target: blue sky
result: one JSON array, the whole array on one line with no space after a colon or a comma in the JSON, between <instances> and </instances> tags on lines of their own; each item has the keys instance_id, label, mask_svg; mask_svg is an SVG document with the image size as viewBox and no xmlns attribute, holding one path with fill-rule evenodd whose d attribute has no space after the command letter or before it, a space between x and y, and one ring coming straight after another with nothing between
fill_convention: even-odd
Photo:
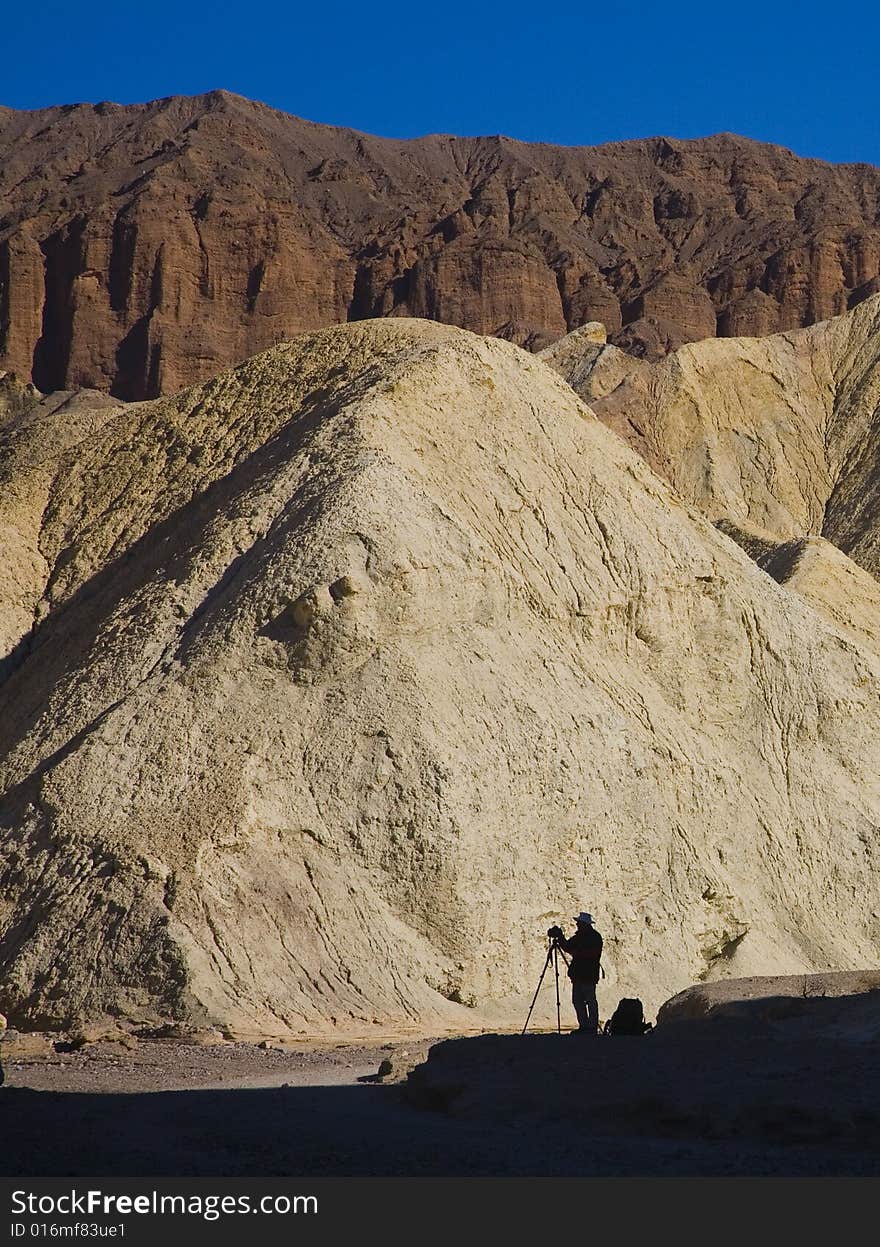
<instances>
[{"instance_id":1,"label":"blue sky","mask_svg":"<svg viewBox=\"0 0 880 1247\"><path fill-rule=\"evenodd\" d=\"M18 108L107 99L124 103L223 87L310 119L400 137L436 132L509 135L526 139L579 145L656 134L690 137L726 130L781 144L805 155L880 163L880 109L876 93L880 38L880 5L861 0L712 3L581 0L579 4L459 3L323 3L186 3L82 0L80 4L8 0L1 20L5 47L0 103Z\"/></svg>"}]
</instances>

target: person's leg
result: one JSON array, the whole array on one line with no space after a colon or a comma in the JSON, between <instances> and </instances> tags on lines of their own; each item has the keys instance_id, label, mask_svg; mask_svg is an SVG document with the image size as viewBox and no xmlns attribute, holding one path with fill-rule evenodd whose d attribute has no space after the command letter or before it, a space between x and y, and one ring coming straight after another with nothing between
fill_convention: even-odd
<instances>
[{"instance_id":1,"label":"person's leg","mask_svg":"<svg viewBox=\"0 0 880 1247\"><path fill-rule=\"evenodd\" d=\"M598 1033L599 1021L598 1008L595 984L584 984L584 1004L588 1019L587 1026L590 1031Z\"/></svg>"},{"instance_id":2,"label":"person's leg","mask_svg":"<svg viewBox=\"0 0 880 1247\"><path fill-rule=\"evenodd\" d=\"M579 982L572 982L572 1001L579 1025L579 1029L584 1030L589 1028L589 1019L587 1005L584 998L584 988L590 986Z\"/></svg>"}]
</instances>

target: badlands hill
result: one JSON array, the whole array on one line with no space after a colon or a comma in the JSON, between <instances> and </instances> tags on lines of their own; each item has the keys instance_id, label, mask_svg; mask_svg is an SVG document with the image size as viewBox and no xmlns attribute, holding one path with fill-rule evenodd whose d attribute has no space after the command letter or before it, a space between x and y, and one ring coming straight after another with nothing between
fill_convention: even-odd
<instances>
[{"instance_id":1,"label":"badlands hill","mask_svg":"<svg viewBox=\"0 0 880 1247\"><path fill-rule=\"evenodd\" d=\"M240 1034L521 1021L544 957L543 931L589 904L607 941L604 1004L639 993L649 1009L696 979L875 965L880 916L877 828L880 824L880 659L772 577L654 473L544 363L510 343L423 321L371 320L303 336L170 399L62 410L12 387L2 447L8 488L0 493L10 596L2 608L10 644L0 688L0 1009L18 1026L59 1026L102 1016L218 1023Z\"/></svg>"},{"instance_id":2,"label":"badlands hill","mask_svg":"<svg viewBox=\"0 0 880 1247\"><path fill-rule=\"evenodd\" d=\"M0 366L48 391L88 386L132 400L177 390L299 332L343 321L388 315L428 317L538 348L592 319L603 321L618 344L651 358L688 341L719 335L765 334L796 328L840 313L880 287L880 170L867 165L835 166L726 134L687 142L658 138L581 149L440 134L412 141L390 140L307 122L221 91L130 106L80 104L20 113L0 108Z\"/></svg>"},{"instance_id":3,"label":"badlands hill","mask_svg":"<svg viewBox=\"0 0 880 1247\"><path fill-rule=\"evenodd\" d=\"M595 411L687 499L744 546L772 575L796 588L853 630L853 635L877 649L880 624L880 330L880 296L873 296L849 313L801 331L756 339L711 340L687 345L655 364L637 360L605 342L602 325L585 326L544 350L543 359L563 375Z\"/></svg>"}]
</instances>

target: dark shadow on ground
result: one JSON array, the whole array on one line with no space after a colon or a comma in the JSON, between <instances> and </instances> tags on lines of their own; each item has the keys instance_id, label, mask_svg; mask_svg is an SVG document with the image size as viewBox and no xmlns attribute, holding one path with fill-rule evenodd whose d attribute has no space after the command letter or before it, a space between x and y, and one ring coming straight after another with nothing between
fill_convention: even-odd
<instances>
[{"instance_id":1,"label":"dark shadow on ground","mask_svg":"<svg viewBox=\"0 0 880 1247\"><path fill-rule=\"evenodd\" d=\"M122 1095L40 1092L17 1088L0 1089L0 1128L4 1141L0 1171L6 1176L185 1176L574 1175L875 1174L880 1171L877 1149L851 1149L818 1141L808 1145L775 1146L753 1140L641 1137L634 1121L627 1137L601 1137L590 1131L588 1111L581 1120L503 1123L456 1119L443 1113L427 1112L401 1099L398 1088L372 1085L244 1090L209 1090Z\"/></svg>"},{"instance_id":2,"label":"dark shadow on ground","mask_svg":"<svg viewBox=\"0 0 880 1247\"><path fill-rule=\"evenodd\" d=\"M403 1088L410 1103L448 1120L568 1136L574 1149L600 1146L606 1155L619 1150L625 1157L642 1152L646 1172L699 1172L734 1171L714 1167L742 1163L758 1174L773 1154L780 1173L880 1173L880 1081L876 1076L876 1049L880 1026L880 992L843 998L804 1000L798 997L776 997L737 1002L704 1019L665 1025L643 1037L483 1035L437 1042ZM683 1149L673 1161L675 1142Z\"/></svg>"},{"instance_id":3,"label":"dark shadow on ground","mask_svg":"<svg viewBox=\"0 0 880 1247\"><path fill-rule=\"evenodd\" d=\"M255 1069L252 1058L231 1048L170 1054L146 1043L129 1056L73 1055L57 1076L86 1091L0 1089L0 1171L9 1176L310 1176L870 1175L880 1174L880 1080L876 1076L876 1050L880 1032L880 990L839 997L778 996L728 1002L703 1016L661 1025L647 1037L488 1034L437 1041L404 1082L392 1086L362 1072L386 1050L349 1049L329 1056L326 1086L314 1055L260 1054L280 1083L290 1067L291 1086L147 1091L136 1080L176 1067L179 1086L187 1086L186 1072L225 1080ZM103 1058L113 1067L113 1091L99 1091ZM119 1094L120 1076L131 1079L132 1092Z\"/></svg>"}]
</instances>

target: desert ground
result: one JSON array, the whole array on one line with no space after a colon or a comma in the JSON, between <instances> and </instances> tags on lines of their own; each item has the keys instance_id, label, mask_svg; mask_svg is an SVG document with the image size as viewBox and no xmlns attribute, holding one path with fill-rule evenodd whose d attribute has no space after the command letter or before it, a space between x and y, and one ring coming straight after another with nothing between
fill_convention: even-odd
<instances>
[{"instance_id":1,"label":"desert ground","mask_svg":"<svg viewBox=\"0 0 880 1247\"><path fill-rule=\"evenodd\" d=\"M751 997L740 988L700 989L644 1039L578 1036L567 1032L492 1033L435 1039L413 1035L372 1042L308 1043L263 1046L157 1037L74 1044L34 1037L13 1039L0 1101L0 1127L13 1144L4 1151L4 1175L337 1175L490 1175L877 1175L880 1171L880 1089L875 1074L880 995L876 989L842 996L806 993Z\"/></svg>"}]
</instances>

